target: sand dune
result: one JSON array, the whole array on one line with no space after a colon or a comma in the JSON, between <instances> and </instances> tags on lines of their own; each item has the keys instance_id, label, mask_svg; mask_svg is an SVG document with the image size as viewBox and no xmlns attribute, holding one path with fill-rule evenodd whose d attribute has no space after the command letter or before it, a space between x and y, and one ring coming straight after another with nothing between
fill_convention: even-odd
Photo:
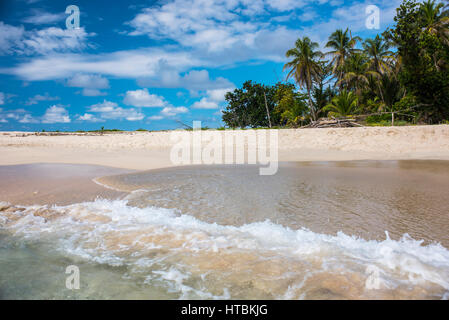
<instances>
[{"instance_id":1,"label":"sand dune","mask_svg":"<svg viewBox=\"0 0 449 320\"><path fill-rule=\"evenodd\" d=\"M325 161L348 160L379 160L432 159L449 160L449 125L436 125L432 126L382 127L340 128L318 129L288 129L278 130L279 144L279 161ZM100 134L80 134L70 133L52 136L25 132L0 132L0 165L6 165L32 163L59 163L92 164L131 169L147 169L168 167L173 165L170 160L170 150L174 143L170 139L171 131L163 132L129 132ZM182 131L186 135L193 134L188 131ZM246 130L236 134L245 134Z\"/></svg>"}]
</instances>

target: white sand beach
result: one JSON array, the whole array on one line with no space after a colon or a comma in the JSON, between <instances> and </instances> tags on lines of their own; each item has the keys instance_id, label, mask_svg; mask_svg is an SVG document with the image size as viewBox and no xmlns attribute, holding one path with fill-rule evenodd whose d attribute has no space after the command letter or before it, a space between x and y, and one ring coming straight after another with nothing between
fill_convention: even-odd
<instances>
[{"instance_id":1,"label":"white sand beach","mask_svg":"<svg viewBox=\"0 0 449 320\"><path fill-rule=\"evenodd\" d=\"M126 132L98 134L80 133L63 133L55 135L27 132L0 132L0 165L7 165L37 163L63 163L100 165L127 169L146 170L174 166L170 160L170 149L174 143L170 139L171 130L159 132ZM432 125L434 126L378 127L315 129L286 129L278 130L279 142L279 161L328 161L351 160L398 160L421 159L449 160L449 125ZM192 133L188 131L182 131L187 135ZM243 134L247 131L236 131Z\"/></svg>"}]
</instances>

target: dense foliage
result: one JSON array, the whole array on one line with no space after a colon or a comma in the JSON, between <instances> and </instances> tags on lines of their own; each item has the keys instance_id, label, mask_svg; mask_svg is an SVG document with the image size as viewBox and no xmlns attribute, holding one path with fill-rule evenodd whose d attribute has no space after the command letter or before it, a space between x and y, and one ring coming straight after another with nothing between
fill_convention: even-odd
<instances>
[{"instance_id":1,"label":"dense foliage","mask_svg":"<svg viewBox=\"0 0 449 320\"><path fill-rule=\"evenodd\" d=\"M395 18L396 27L383 33L398 49L398 55L402 62L399 78L401 83L409 93L415 96L418 103L416 109L425 121L439 122L443 119L449 119L449 27L449 15L441 3L438 4L434 1L427 1L420 5L413 1L407 0L397 10L397 14Z\"/></svg>"},{"instance_id":2,"label":"dense foliage","mask_svg":"<svg viewBox=\"0 0 449 320\"><path fill-rule=\"evenodd\" d=\"M318 50L318 45L306 36L297 40L294 47L285 53L289 61L283 68L288 71L287 80L291 78L296 82L299 90L292 83L279 83L273 86L268 86L248 81L244 83L243 88L234 90L225 96L228 104L223 114L223 120L228 127L242 127L298 126L323 117L337 118L346 117L355 117L364 118L368 124L377 119L385 125L391 117L391 113L395 114L397 120L418 123L435 123L446 122L449 118L449 7L432 0L421 3L411 0L405 0L397 10L394 20L396 25L372 39L363 40L357 36L353 37L351 31L338 29L330 35L325 47L328 51L323 53Z\"/></svg>"}]
</instances>

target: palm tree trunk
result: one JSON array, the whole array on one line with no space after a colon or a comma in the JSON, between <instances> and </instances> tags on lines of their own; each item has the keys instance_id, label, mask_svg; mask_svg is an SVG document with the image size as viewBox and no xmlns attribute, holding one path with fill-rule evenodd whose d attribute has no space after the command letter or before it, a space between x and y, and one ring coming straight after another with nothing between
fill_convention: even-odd
<instances>
[{"instance_id":1,"label":"palm tree trunk","mask_svg":"<svg viewBox=\"0 0 449 320\"><path fill-rule=\"evenodd\" d=\"M307 90L308 94L309 105L311 112L313 121L317 121L317 116L314 106L313 106L311 97L310 88L311 87L307 86Z\"/></svg>"},{"instance_id":2,"label":"palm tree trunk","mask_svg":"<svg viewBox=\"0 0 449 320\"><path fill-rule=\"evenodd\" d=\"M267 103L266 95L264 91L264 97L266 110L269 124L269 128L271 128L272 127L271 122L270 115Z\"/></svg>"},{"instance_id":3,"label":"palm tree trunk","mask_svg":"<svg viewBox=\"0 0 449 320\"><path fill-rule=\"evenodd\" d=\"M384 96L383 95L380 85L379 81L377 84L378 84L378 87L381 98L383 103L385 104Z\"/></svg>"}]
</instances>

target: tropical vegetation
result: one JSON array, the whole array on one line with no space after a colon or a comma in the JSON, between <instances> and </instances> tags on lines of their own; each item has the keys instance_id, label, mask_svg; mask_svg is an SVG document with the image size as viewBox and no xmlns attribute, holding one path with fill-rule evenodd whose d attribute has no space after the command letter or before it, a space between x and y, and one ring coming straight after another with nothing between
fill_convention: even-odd
<instances>
[{"instance_id":1,"label":"tropical vegetation","mask_svg":"<svg viewBox=\"0 0 449 320\"><path fill-rule=\"evenodd\" d=\"M353 35L350 29L338 29L330 35L322 53L318 44L305 35L296 40L293 47L285 53L288 61L284 66L286 81L270 86L248 81L242 87L226 94L226 99L228 104L223 113L223 123L232 128L287 126L294 127L317 121L321 118L352 118L367 124L391 124L394 115L397 124L412 123L430 124L445 123L449 120L449 7L434 0L428 0L422 3L412 0L404 0L396 12L395 25L373 38L364 39Z\"/></svg>"}]
</instances>

